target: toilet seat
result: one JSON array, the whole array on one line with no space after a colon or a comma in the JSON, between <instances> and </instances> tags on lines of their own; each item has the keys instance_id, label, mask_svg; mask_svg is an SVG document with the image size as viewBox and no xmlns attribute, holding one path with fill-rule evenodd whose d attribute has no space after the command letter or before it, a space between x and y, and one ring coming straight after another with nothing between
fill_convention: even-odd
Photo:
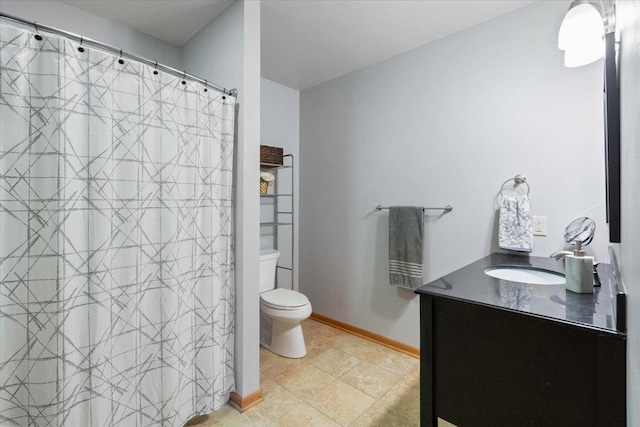
<instances>
[{"instance_id":1,"label":"toilet seat","mask_svg":"<svg viewBox=\"0 0 640 427\"><path fill-rule=\"evenodd\" d=\"M264 305L271 308L283 310L296 310L310 303L307 297L301 293L292 290L284 289L274 289L261 294L261 300Z\"/></svg>"}]
</instances>

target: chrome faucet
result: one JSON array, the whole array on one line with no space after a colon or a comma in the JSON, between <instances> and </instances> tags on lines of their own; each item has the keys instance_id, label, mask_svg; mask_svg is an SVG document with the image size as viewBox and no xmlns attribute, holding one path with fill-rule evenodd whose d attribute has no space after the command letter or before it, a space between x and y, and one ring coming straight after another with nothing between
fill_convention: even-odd
<instances>
[{"instance_id":1,"label":"chrome faucet","mask_svg":"<svg viewBox=\"0 0 640 427\"><path fill-rule=\"evenodd\" d=\"M573 252L569 251L563 251L557 251L551 254L550 257L551 258L558 260L559 259L564 259L565 256L569 255L573 255Z\"/></svg>"},{"instance_id":2,"label":"chrome faucet","mask_svg":"<svg viewBox=\"0 0 640 427\"><path fill-rule=\"evenodd\" d=\"M558 259L564 258L569 255L581 256L585 256L585 252L582 248L582 244L583 242L579 240L575 240L576 249L573 251L557 251L551 254L550 257L557 260Z\"/></svg>"},{"instance_id":3,"label":"chrome faucet","mask_svg":"<svg viewBox=\"0 0 640 427\"><path fill-rule=\"evenodd\" d=\"M562 259L564 260L566 256L571 255L583 256L586 253L582 249L582 241L578 240L576 242L576 247L575 251L569 251L563 250L554 252L550 254L550 258L557 260ZM596 286L600 286L600 284L597 269L599 262L594 259L593 262L593 269L594 277L596 284Z\"/></svg>"}]
</instances>

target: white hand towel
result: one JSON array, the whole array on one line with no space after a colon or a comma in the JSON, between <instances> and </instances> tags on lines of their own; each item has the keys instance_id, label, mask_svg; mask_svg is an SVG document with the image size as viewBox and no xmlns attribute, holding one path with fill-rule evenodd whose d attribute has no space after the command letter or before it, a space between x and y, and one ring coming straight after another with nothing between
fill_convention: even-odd
<instances>
[{"instance_id":1,"label":"white hand towel","mask_svg":"<svg viewBox=\"0 0 640 427\"><path fill-rule=\"evenodd\" d=\"M528 252L532 252L532 219L530 209L530 198L525 194L524 196L502 196L499 221L499 247L502 249L515 251Z\"/></svg>"}]
</instances>

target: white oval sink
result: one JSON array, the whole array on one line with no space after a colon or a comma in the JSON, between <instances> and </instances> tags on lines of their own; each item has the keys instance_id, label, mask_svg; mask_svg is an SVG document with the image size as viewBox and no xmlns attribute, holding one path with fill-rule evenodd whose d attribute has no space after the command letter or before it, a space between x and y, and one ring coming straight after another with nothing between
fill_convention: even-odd
<instances>
[{"instance_id":1,"label":"white oval sink","mask_svg":"<svg viewBox=\"0 0 640 427\"><path fill-rule=\"evenodd\" d=\"M489 267L484 270L485 274L495 278L509 281L539 285L564 285L566 282L565 276L555 272L539 270L531 268L523 267L506 266L504 267Z\"/></svg>"}]
</instances>

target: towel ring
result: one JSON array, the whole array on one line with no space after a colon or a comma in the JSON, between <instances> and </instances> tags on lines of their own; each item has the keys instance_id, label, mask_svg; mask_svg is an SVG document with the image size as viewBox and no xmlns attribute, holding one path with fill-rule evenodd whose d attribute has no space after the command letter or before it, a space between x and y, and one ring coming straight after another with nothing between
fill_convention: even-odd
<instances>
[{"instance_id":1,"label":"towel ring","mask_svg":"<svg viewBox=\"0 0 640 427\"><path fill-rule=\"evenodd\" d=\"M502 191L503 188L508 182L513 180L515 182L514 187L517 187L518 185L525 184L527 187L527 196L529 195L530 191L530 187L528 183L526 181L526 176L522 175L523 174L519 174L514 177L515 178L510 178L503 182L500 189L500 195L504 197L504 195Z\"/></svg>"}]
</instances>

